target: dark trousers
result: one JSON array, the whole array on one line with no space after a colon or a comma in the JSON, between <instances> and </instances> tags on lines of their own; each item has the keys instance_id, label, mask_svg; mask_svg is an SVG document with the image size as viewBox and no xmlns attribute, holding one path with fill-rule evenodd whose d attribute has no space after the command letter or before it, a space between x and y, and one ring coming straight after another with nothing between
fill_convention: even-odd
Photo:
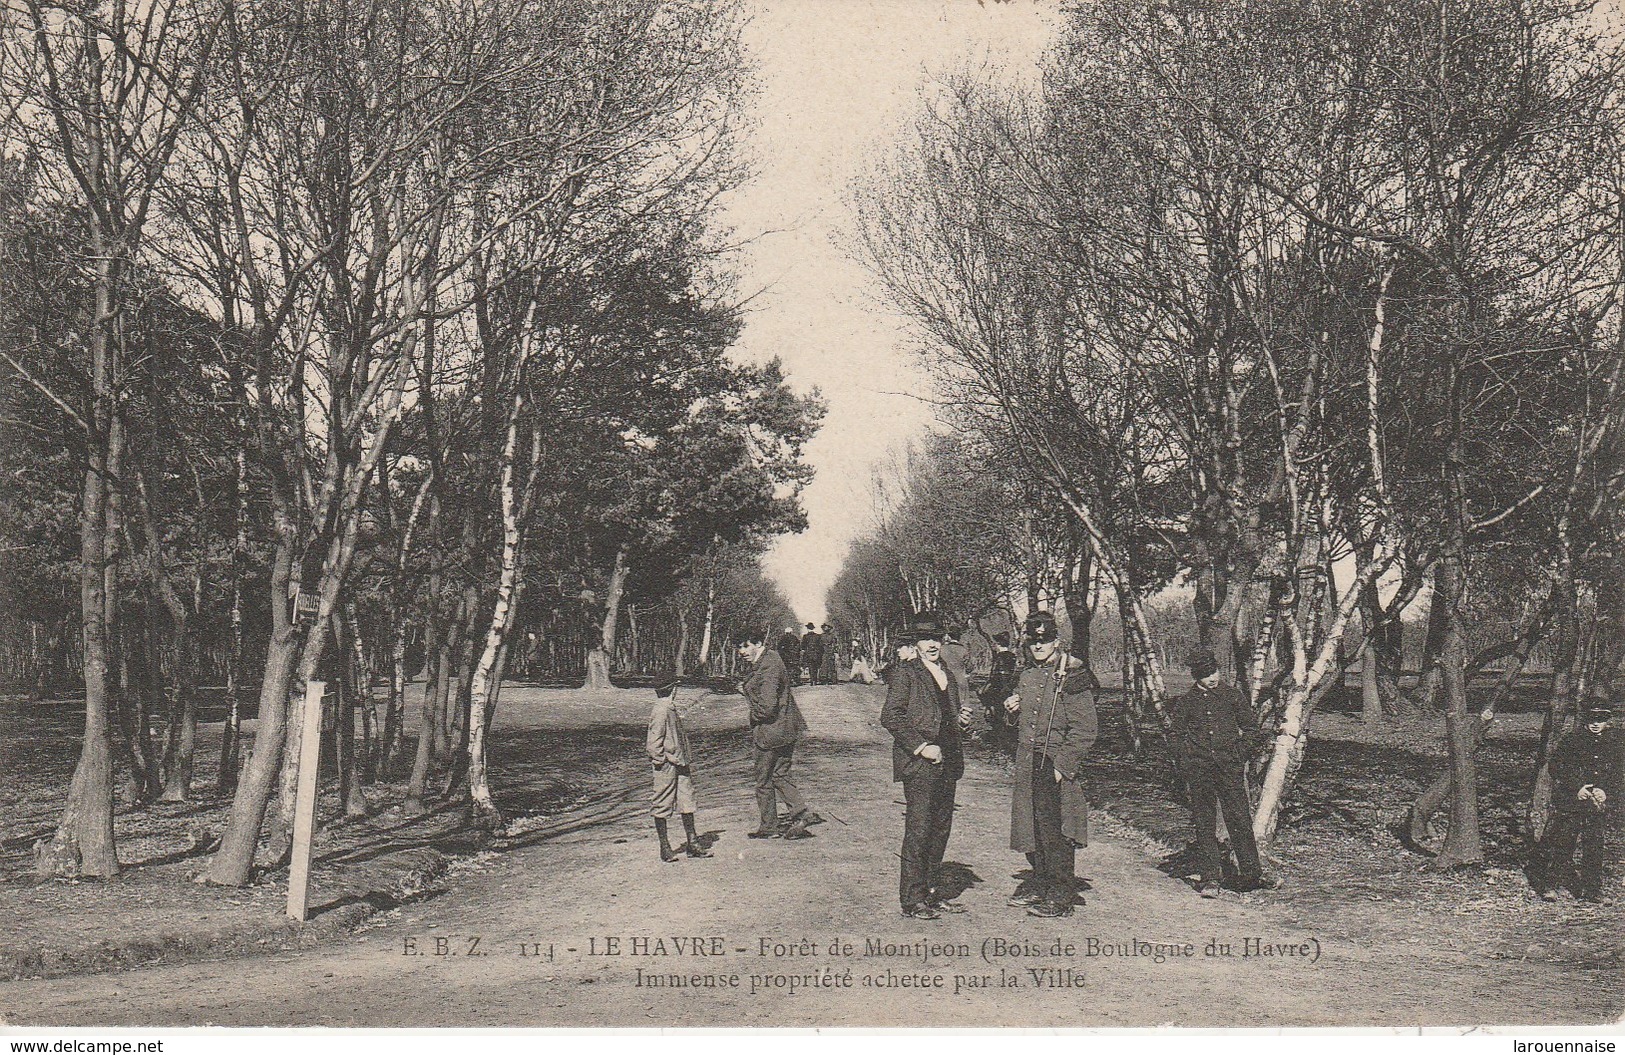
<instances>
[{"instance_id":1,"label":"dark trousers","mask_svg":"<svg viewBox=\"0 0 1625 1055\"><path fill-rule=\"evenodd\" d=\"M1033 871L1033 881L1040 893L1053 900L1070 903L1075 893L1075 845L1062 833L1061 790L1053 775L1053 761L1040 752L1034 752L1032 788L1033 841L1036 849L1027 855Z\"/></svg>"},{"instance_id":2,"label":"dark trousers","mask_svg":"<svg viewBox=\"0 0 1625 1055\"><path fill-rule=\"evenodd\" d=\"M902 780L905 803L905 815L900 874L900 900L904 909L929 901L931 884L942 862L951 831L957 781L945 775L941 765L934 765Z\"/></svg>"},{"instance_id":3,"label":"dark trousers","mask_svg":"<svg viewBox=\"0 0 1625 1055\"><path fill-rule=\"evenodd\" d=\"M1551 814L1546 831L1537 847L1536 879L1541 889L1552 889L1566 885L1577 894L1596 895L1601 891L1603 872L1603 850L1606 816L1604 810L1587 808L1583 810L1567 810ZM1580 852L1580 864L1577 888L1574 883L1574 854L1577 842Z\"/></svg>"},{"instance_id":4,"label":"dark trousers","mask_svg":"<svg viewBox=\"0 0 1625 1055\"><path fill-rule=\"evenodd\" d=\"M1252 828L1251 809L1245 786L1244 762L1225 763L1202 759L1187 760L1184 771L1201 865L1202 882L1219 882L1223 875L1223 855L1215 830L1217 812L1222 812L1242 884L1258 880L1261 875L1261 865Z\"/></svg>"},{"instance_id":5,"label":"dark trousers","mask_svg":"<svg viewBox=\"0 0 1625 1055\"><path fill-rule=\"evenodd\" d=\"M804 798L790 778L794 748L792 744L773 749L753 748L755 772L755 791L760 817L760 830L766 831L776 828L778 823L777 799L782 797L792 819L806 812L807 804Z\"/></svg>"}]
</instances>

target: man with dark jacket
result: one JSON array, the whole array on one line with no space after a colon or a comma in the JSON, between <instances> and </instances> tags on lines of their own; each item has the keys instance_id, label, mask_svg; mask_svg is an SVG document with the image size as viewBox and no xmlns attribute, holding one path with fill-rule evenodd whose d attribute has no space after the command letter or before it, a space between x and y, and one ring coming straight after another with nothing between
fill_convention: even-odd
<instances>
[{"instance_id":1,"label":"man with dark jacket","mask_svg":"<svg viewBox=\"0 0 1625 1055\"><path fill-rule=\"evenodd\" d=\"M806 801L790 778L795 744L807 727L794 698L789 674L779 653L766 648L766 634L761 631L747 631L737 641L739 655L754 667L740 686L748 702L759 819L758 829L747 834L750 838L763 839L781 836L777 802L781 797L789 813L785 820L784 839L810 838L806 825L812 821Z\"/></svg>"},{"instance_id":2,"label":"man with dark jacket","mask_svg":"<svg viewBox=\"0 0 1625 1055\"><path fill-rule=\"evenodd\" d=\"M1251 751L1264 738L1242 693L1221 680L1217 659L1209 649L1194 652L1188 661L1194 682L1188 694L1174 702L1172 717L1173 742L1182 778L1186 784L1201 864L1197 890L1204 898L1218 897L1225 859L1216 833L1216 815L1221 811L1238 866L1239 890L1273 889L1278 883L1263 876L1252 825L1251 809L1245 783L1245 767Z\"/></svg>"},{"instance_id":3,"label":"man with dark jacket","mask_svg":"<svg viewBox=\"0 0 1625 1055\"><path fill-rule=\"evenodd\" d=\"M826 640L809 621L801 640L801 657L808 674L810 684L820 684L820 669L823 662Z\"/></svg>"},{"instance_id":4,"label":"man with dark jacket","mask_svg":"<svg viewBox=\"0 0 1625 1055\"><path fill-rule=\"evenodd\" d=\"M970 717L957 686L940 661L942 629L934 612L922 612L911 618L902 637L914 645L915 657L898 663L889 681L880 723L894 738L893 764L894 780L903 783L905 810L899 889L903 915L919 919L938 919L943 912L963 912L963 908L939 894L934 885L951 832L957 781L963 776L964 762L960 734Z\"/></svg>"},{"instance_id":5,"label":"man with dark jacket","mask_svg":"<svg viewBox=\"0 0 1625 1055\"><path fill-rule=\"evenodd\" d=\"M841 667L841 650L839 639L830 623L824 623L821 628L821 636L823 643L823 660L815 679L820 684L833 685L838 683L838 672Z\"/></svg>"},{"instance_id":6,"label":"man with dark jacket","mask_svg":"<svg viewBox=\"0 0 1625 1055\"><path fill-rule=\"evenodd\" d=\"M1581 714L1581 725L1563 736L1554 749L1550 760L1551 802L1548 824L1535 852L1530 875L1542 900L1556 901L1556 887L1567 885L1581 901L1601 901L1604 862L1603 847L1609 798L1617 793L1621 761L1621 744L1618 731L1608 729L1615 712L1607 695L1601 692L1588 700ZM1573 859L1577 843L1580 853L1580 867L1576 884Z\"/></svg>"},{"instance_id":7,"label":"man with dark jacket","mask_svg":"<svg viewBox=\"0 0 1625 1055\"><path fill-rule=\"evenodd\" d=\"M802 658L802 643L793 626L787 626L777 642L775 648L786 670L791 685L799 681Z\"/></svg>"},{"instance_id":8,"label":"man with dark jacket","mask_svg":"<svg viewBox=\"0 0 1625 1055\"><path fill-rule=\"evenodd\" d=\"M1030 663L1019 675L1015 692L1004 703L1005 712L1018 719L1010 847L1025 854L1033 872L1008 901L1013 906L1026 906L1029 915L1047 918L1072 916L1076 902L1075 848L1087 845L1087 803L1081 760L1097 738L1098 722L1095 706L1079 676L1087 668L1083 662L1060 651L1057 623L1052 613L1041 611L1029 615L1024 629Z\"/></svg>"},{"instance_id":9,"label":"man with dark jacket","mask_svg":"<svg viewBox=\"0 0 1625 1055\"><path fill-rule=\"evenodd\" d=\"M1017 657L1012 649L1010 635L1001 631L993 635L993 650L989 680L981 698L989 724L989 737L996 743L1007 748L1014 748L1011 733L1013 727L1003 708L1004 702L1016 691L1017 675Z\"/></svg>"}]
</instances>

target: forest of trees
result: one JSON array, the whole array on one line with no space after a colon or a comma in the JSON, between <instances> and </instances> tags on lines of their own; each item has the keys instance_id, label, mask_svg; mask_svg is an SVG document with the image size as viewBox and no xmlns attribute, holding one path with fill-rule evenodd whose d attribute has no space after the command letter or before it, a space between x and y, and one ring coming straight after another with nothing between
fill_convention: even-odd
<instances>
[{"instance_id":1,"label":"forest of trees","mask_svg":"<svg viewBox=\"0 0 1625 1055\"><path fill-rule=\"evenodd\" d=\"M1446 811L1436 867L1481 862L1474 753L1488 721L1537 650L1550 677L1544 736L1531 766L1530 830L1545 823L1546 753L1592 685L1618 684L1625 638L1621 500L1625 484L1622 299L1625 295L1625 51L1606 5L1558 0L1170 0L1069 6L1038 86L1002 88L973 73L943 78L901 144L880 150L853 200L861 218L855 244L893 306L911 320L938 388L942 431L881 481L883 516L853 550L828 602L846 624L878 633L909 608L938 607L967 622L990 610L1049 605L1072 613L1073 652L1085 658L1100 606L1121 641L1127 706L1155 721L1170 693L1154 606L1177 596L1191 611L1179 648L1211 646L1276 735L1263 758L1254 829L1268 843L1295 783L1314 710L1358 663L1370 722L1404 704L1441 716L1448 733L1449 765L1415 805L1418 820ZM1420 685L1400 689L1406 617L1424 624ZM1468 680L1493 668L1497 687L1468 701Z\"/></svg>"},{"instance_id":2,"label":"forest of trees","mask_svg":"<svg viewBox=\"0 0 1625 1055\"><path fill-rule=\"evenodd\" d=\"M788 606L757 564L769 539L804 526L799 494L812 475L801 454L824 413L818 396L794 393L777 362L745 366L728 354L741 326L716 201L746 175L738 147L747 82L736 4L639 0L121 0L70 6L24 0L0 14L0 454L8 486L0 496L0 678L42 700L83 691L83 747L55 836L39 849L41 876L116 874L113 806L192 797L201 691L223 692L228 708L217 792L234 798L205 879L234 886L287 852L302 709L291 705L311 678L331 685L343 808L366 809L360 786L409 769L406 806L419 809L432 784L467 799L475 823L500 824L485 761L504 672L567 677L606 688L612 671L726 663L731 629L785 618ZM258 717L249 750L242 718Z\"/></svg>"}]
</instances>

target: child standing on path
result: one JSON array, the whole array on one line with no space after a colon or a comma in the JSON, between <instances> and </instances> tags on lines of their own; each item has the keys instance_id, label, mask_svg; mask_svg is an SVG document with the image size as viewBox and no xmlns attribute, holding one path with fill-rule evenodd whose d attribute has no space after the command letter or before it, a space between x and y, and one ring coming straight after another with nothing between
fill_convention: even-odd
<instances>
[{"instance_id":1,"label":"child standing on path","mask_svg":"<svg viewBox=\"0 0 1625 1055\"><path fill-rule=\"evenodd\" d=\"M660 848L661 859L669 863L678 860L678 853L669 843L668 822L675 809L681 815L687 841L682 849L692 858L705 858L713 856L699 845L695 819L696 807L690 770L693 754L677 705L675 691L678 683L674 673L664 673L657 679L655 704L652 709L645 747L651 760L653 781L651 808Z\"/></svg>"}]
</instances>

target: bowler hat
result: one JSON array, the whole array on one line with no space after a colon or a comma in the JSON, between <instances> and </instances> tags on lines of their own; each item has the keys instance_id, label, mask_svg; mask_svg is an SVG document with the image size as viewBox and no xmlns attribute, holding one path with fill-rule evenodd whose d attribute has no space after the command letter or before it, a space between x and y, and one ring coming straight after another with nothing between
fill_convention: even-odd
<instances>
[{"instance_id":1,"label":"bowler hat","mask_svg":"<svg viewBox=\"0 0 1625 1055\"><path fill-rule=\"evenodd\" d=\"M674 669L666 669L657 673L655 677L655 690L657 697L663 698L672 695L678 684L678 678Z\"/></svg>"},{"instance_id":2,"label":"bowler hat","mask_svg":"<svg viewBox=\"0 0 1625 1055\"><path fill-rule=\"evenodd\" d=\"M1581 709L1582 722L1586 724L1610 721L1614 717L1615 709L1611 699L1606 690L1599 689L1594 691L1584 703Z\"/></svg>"},{"instance_id":3,"label":"bowler hat","mask_svg":"<svg viewBox=\"0 0 1625 1055\"><path fill-rule=\"evenodd\" d=\"M1188 665L1192 675L1197 681L1216 673L1219 668L1218 660L1212 651L1207 649L1198 649L1191 653L1188 660Z\"/></svg>"},{"instance_id":4,"label":"bowler hat","mask_svg":"<svg viewBox=\"0 0 1625 1055\"><path fill-rule=\"evenodd\" d=\"M913 614L909 617L899 637L901 641L913 643L922 640L935 640L940 641L943 635L943 628L938 612L927 610Z\"/></svg>"},{"instance_id":5,"label":"bowler hat","mask_svg":"<svg viewBox=\"0 0 1625 1055\"><path fill-rule=\"evenodd\" d=\"M1039 611L1031 613L1026 619L1024 626L1024 639L1028 645L1058 640L1058 627L1054 614L1048 611Z\"/></svg>"}]
</instances>

